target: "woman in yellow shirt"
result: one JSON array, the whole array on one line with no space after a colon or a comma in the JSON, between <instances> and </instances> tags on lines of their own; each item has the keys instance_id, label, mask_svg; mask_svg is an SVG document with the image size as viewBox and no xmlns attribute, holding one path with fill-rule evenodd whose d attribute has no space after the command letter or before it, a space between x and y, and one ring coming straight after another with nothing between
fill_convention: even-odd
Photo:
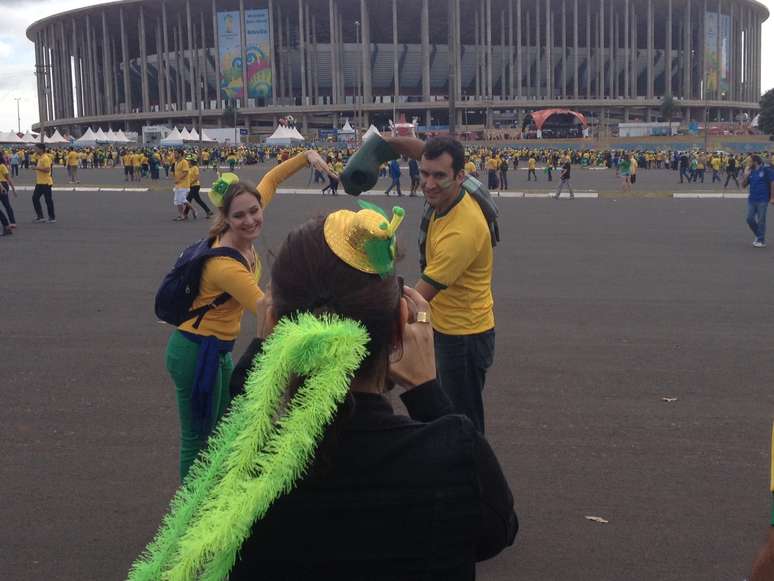
<instances>
[{"instance_id":1,"label":"woman in yellow shirt","mask_svg":"<svg viewBox=\"0 0 774 581\"><path fill-rule=\"evenodd\" d=\"M180 475L182 480L205 443L210 432L225 411L231 397L228 387L233 367L231 352L240 332L241 318L246 308L255 315L263 305L263 293L259 287L261 264L253 245L260 234L264 220L264 211L273 198L280 184L286 179L309 165L330 175L333 173L316 151L311 150L299 154L274 168L264 176L257 188L240 180L234 174L225 174L213 187L210 198L218 208L217 220L210 231L213 248L226 247L238 251L245 263L228 257L211 257L204 266L198 294L192 305L192 310L211 304L225 292L231 297L223 304L208 311L203 318L192 319L180 325L170 336L166 353L166 366L175 384L181 428Z\"/></svg>"},{"instance_id":2,"label":"woman in yellow shirt","mask_svg":"<svg viewBox=\"0 0 774 581\"><path fill-rule=\"evenodd\" d=\"M189 191L187 197L187 203L184 212L184 218L187 218L190 210L195 220L198 217L196 211L193 207L193 201L196 201L205 212L207 219L211 218L213 214L210 209L200 196L200 170L197 159L194 155L188 158L189 166Z\"/></svg>"}]
</instances>

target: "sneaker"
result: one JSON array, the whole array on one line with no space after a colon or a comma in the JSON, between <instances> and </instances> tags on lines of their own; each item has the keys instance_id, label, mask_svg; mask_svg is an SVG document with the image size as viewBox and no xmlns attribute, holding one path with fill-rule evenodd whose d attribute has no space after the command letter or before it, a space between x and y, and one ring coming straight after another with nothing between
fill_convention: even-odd
<instances>
[{"instance_id":1,"label":"sneaker","mask_svg":"<svg viewBox=\"0 0 774 581\"><path fill-rule=\"evenodd\" d=\"M41 217L34 219L34 223L43 223L47 221L43 218Z\"/></svg>"},{"instance_id":2,"label":"sneaker","mask_svg":"<svg viewBox=\"0 0 774 581\"><path fill-rule=\"evenodd\" d=\"M761 241L756 239L753 243L753 246L759 248L764 248L767 246L765 242Z\"/></svg>"},{"instance_id":3,"label":"sneaker","mask_svg":"<svg viewBox=\"0 0 774 581\"><path fill-rule=\"evenodd\" d=\"M13 235L13 230L9 227L3 227L2 233L1 236L8 236Z\"/></svg>"},{"instance_id":4,"label":"sneaker","mask_svg":"<svg viewBox=\"0 0 774 581\"><path fill-rule=\"evenodd\" d=\"M47 223L51 224L52 223L56 223L56 219L50 219L46 221L48 222Z\"/></svg>"}]
</instances>

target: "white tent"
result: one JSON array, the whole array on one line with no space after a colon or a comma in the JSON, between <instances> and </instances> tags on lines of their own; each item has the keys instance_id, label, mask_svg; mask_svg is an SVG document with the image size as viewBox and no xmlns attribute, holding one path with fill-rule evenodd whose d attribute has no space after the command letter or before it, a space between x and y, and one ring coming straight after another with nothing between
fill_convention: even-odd
<instances>
[{"instance_id":1,"label":"white tent","mask_svg":"<svg viewBox=\"0 0 774 581\"><path fill-rule=\"evenodd\" d=\"M7 132L9 133L0 132L0 143L5 143L18 144L23 142L14 131Z\"/></svg>"},{"instance_id":2,"label":"white tent","mask_svg":"<svg viewBox=\"0 0 774 581\"><path fill-rule=\"evenodd\" d=\"M295 145L304 141L303 136L296 130L280 125L271 136L266 139L266 144L270 145L285 146Z\"/></svg>"},{"instance_id":3,"label":"white tent","mask_svg":"<svg viewBox=\"0 0 774 581\"><path fill-rule=\"evenodd\" d=\"M129 143L132 141L124 134L123 130L120 130L115 133L117 143Z\"/></svg>"},{"instance_id":4,"label":"white tent","mask_svg":"<svg viewBox=\"0 0 774 581\"><path fill-rule=\"evenodd\" d=\"M96 145L97 141L96 135L90 126L85 133L79 138L74 143L79 146L84 146L88 147Z\"/></svg>"},{"instance_id":5,"label":"white tent","mask_svg":"<svg viewBox=\"0 0 774 581\"><path fill-rule=\"evenodd\" d=\"M211 143L216 142L216 140L212 138L207 134L206 130L203 129L201 133L201 141L204 142Z\"/></svg>"},{"instance_id":6,"label":"white tent","mask_svg":"<svg viewBox=\"0 0 774 581\"><path fill-rule=\"evenodd\" d=\"M190 132L188 138L185 140L190 141L199 141L199 134L195 128L193 128Z\"/></svg>"},{"instance_id":7,"label":"white tent","mask_svg":"<svg viewBox=\"0 0 774 581\"><path fill-rule=\"evenodd\" d=\"M56 129L53 134L49 137L44 137L44 143L55 145L58 144L65 144L70 142L62 136L58 129Z\"/></svg>"},{"instance_id":8,"label":"white tent","mask_svg":"<svg viewBox=\"0 0 774 581\"><path fill-rule=\"evenodd\" d=\"M363 136L362 140L365 141L369 139L371 137L375 135L381 136L381 134L376 127L372 124L371 124L369 128Z\"/></svg>"},{"instance_id":9,"label":"white tent","mask_svg":"<svg viewBox=\"0 0 774 581\"><path fill-rule=\"evenodd\" d=\"M21 142L31 144L36 143L39 141L39 137L37 137L32 134L28 131L27 131L23 137L21 138Z\"/></svg>"},{"instance_id":10,"label":"white tent","mask_svg":"<svg viewBox=\"0 0 774 581\"><path fill-rule=\"evenodd\" d=\"M352 127L348 119L347 119L343 127L339 130L339 134L353 134L356 132L355 131Z\"/></svg>"},{"instance_id":11,"label":"white tent","mask_svg":"<svg viewBox=\"0 0 774 581\"><path fill-rule=\"evenodd\" d=\"M116 143L117 141L117 137L116 133L111 129L113 128L109 128L108 132L106 134L106 139L108 143Z\"/></svg>"},{"instance_id":12,"label":"white tent","mask_svg":"<svg viewBox=\"0 0 774 581\"><path fill-rule=\"evenodd\" d=\"M179 146L183 144L183 139L181 133L175 126L172 131L163 139L159 142L163 146Z\"/></svg>"},{"instance_id":13,"label":"white tent","mask_svg":"<svg viewBox=\"0 0 774 581\"><path fill-rule=\"evenodd\" d=\"M103 128L98 128L97 133L96 131L95 136L96 138L99 143L104 143L108 142L107 134L101 129Z\"/></svg>"},{"instance_id":14,"label":"white tent","mask_svg":"<svg viewBox=\"0 0 774 581\"><path fill-rule=\"evenodd\" d=\"M191 134L185 126L181 132L180 130L180 134L183 141L188 140L191 138Z\"/></svg>"}]
</instances>

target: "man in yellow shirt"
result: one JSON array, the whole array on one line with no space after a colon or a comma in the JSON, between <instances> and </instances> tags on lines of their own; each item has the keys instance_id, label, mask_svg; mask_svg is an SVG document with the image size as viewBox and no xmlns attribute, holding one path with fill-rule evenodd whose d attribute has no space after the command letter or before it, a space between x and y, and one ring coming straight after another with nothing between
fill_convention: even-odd
<instances>
[{"instance_id":1,"label":"man in yellow shirt","mask_svg":"<svg viewBox=\"0 0 774 581\"><path fill-rule=\"evenodd\" d=\"M78 179L78 169L80 161L80 154L71 147L68 152L66 156L66 160L68 176L70 179L70 183L74 183L76 184L80 183Z\"/></svg>"},{"instance_id":2,"label":"man in yellow shirt","mask_svg":"<svg viewBox=\"0 0 774 581\"><path fill-rule=\"evenodd\" d=\"M35 147L37 156L36 173L36 183L32 198L34 210L36 214L36 218L35 222L39 223L46 222L44 218L40 198L44 196L48 215L48 223L56 223L54 203L52 195L53 179L53 158L46 151L46 146L39 142Z\"/></svg>"},{"instance_id":3,"label":"man in yellow shirt","mask_svg":"<svg viewBox=\"0 0 774 581\"><path fill-rule=\"evenodd\" d=\"M420 255L421 277L415 288L431 305L432 313L418 314L418 321L425 317L433 325L437 368L439 383L452 402L456 412L466 415L482 434L485 428L483 394L487 370L493 363L495 340L495 324L491 283L493 267L493 232L479 202L468 191L468 183L475 180L466 177L464 169L465 152L461 142L449 137L432 138L425 143L417 139L395 137L387 140L394 153L420 160L420 183L428 207L420 227Z\"/></svg>"},{"instance_id":4,"label":"man in yellow shirt","mask_svg":"<svg viewBox=\"0 0 774 581\"><path fill-rule=\"evenodd\" d=\"M185 220L185 209L187 205L187 198L190 188L189 173L190 167L187 161L184 157L184 149L176 149L175 154L174 176L175 184L173 189L174 197L174 204L178 211L178 215L174 221L180 221Z\"/></svg>"},{"instance_id":5,"label":"man in yellow shirt","mask_svg":"<svg viewBox=\"0 0 774 581\"><path fill-rule=\"evenodd\" d=\"M528 161L528 183L533 177L537 183L536 168L536 160L534 154L531 152Z\"/></svg>"},{"instance_id":6,"label":"man in yellow shirt","mask_svg":"<svg viewBox=\"0 0 774 581\"><path fill-rule=\"evenodd\" d=\"M134 181L133 172L133 156L130 151L125 151L121 157L121 161L124 168L125 181Z\"/></svg>"}]
</instances>

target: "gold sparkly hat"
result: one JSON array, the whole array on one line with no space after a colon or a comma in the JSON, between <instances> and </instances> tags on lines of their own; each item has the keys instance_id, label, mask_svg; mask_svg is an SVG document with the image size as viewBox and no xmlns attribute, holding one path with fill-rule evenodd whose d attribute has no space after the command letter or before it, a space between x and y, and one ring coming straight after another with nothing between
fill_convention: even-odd
<instances>
[{"instance_id":1,"label":"gold sparkly hat","mask_svg":"<svg viewBox=\"0 0 774 581\"><path fill-rule=\"evenodd\" d=\"M390 220L386 213L376 205L360 200L361 211L340 210L329 215L325 220L324 233L326 242L335 254L348 265L362 272L386 277L394 272L394 261L396 253L396 232L405 216L405 210L397 206L393 208L393 215Z\"/></svg>"},{"instance_id":2,"label":"gold sparkly hat","mask_svg":"<svg viewBox=\"0 0 774 581\"><path fill-rule=\"evenodd\" d=\"M233 173L223 173L212 185L208 195L209 198L216 207L222 208L224 204L224 199L231 185L235 184L239 182L239 177Z\"/></svg>"}]
</instances>

